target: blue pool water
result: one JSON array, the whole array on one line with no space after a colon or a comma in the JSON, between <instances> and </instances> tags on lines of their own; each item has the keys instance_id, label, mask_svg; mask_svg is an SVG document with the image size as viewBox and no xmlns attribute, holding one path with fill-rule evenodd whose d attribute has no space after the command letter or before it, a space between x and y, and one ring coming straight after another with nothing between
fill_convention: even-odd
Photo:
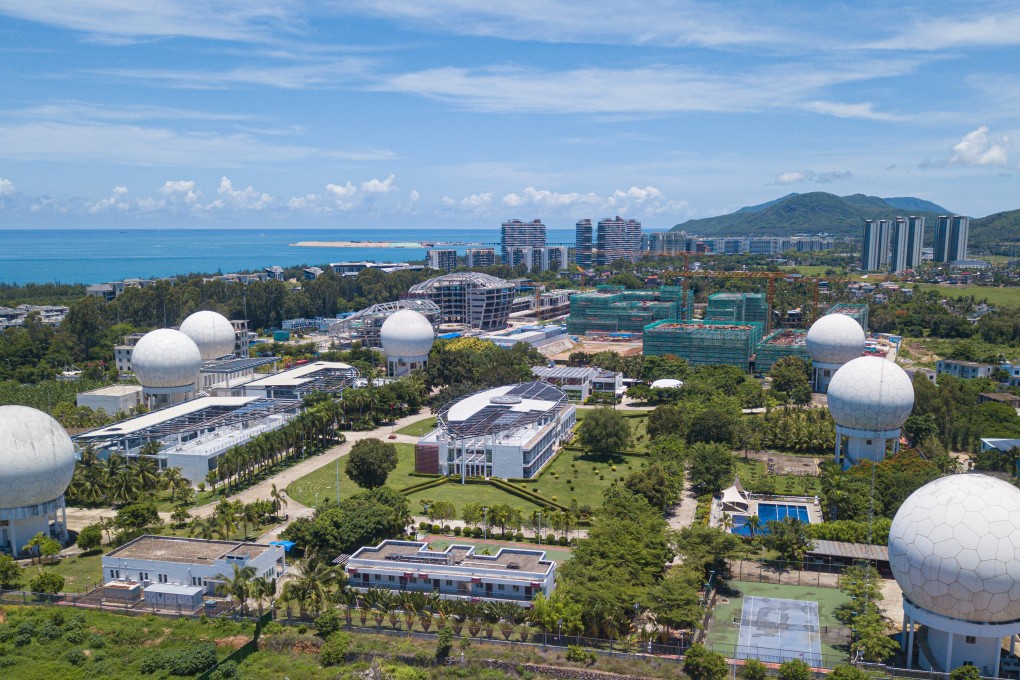
<instances>
[{"instance_id":1,"label":"blue pool water","mask_svg":"<svg viewBox=\"0 0 1020 680\"><path fill-rule=\"evenodd\" d=\"M768 533L767 522L775 520L782 520L787 517L791 517L805 523L809 523L808 509L806 505L769 503L758 503L758 515L762 523L756 533L761 534ZM751 530L747 526L747 516L737 516L733 518L734 522L730 533L742 536L752 536Z\"/></svg>"}]
</instances>

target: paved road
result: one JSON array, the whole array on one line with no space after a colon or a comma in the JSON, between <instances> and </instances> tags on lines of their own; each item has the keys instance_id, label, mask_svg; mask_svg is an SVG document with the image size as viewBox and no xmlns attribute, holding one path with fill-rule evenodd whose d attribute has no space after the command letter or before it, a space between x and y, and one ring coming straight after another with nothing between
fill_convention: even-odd
<instances>
[{"instance_id":1,"label":"paved road","mask_svg":"<svg viewBox=\"0 0 1020 680\"><path fill-rule=\"evenodd\" d=\"M332 447L324 453L314 456L286 469L259 483L230 496L228 500L239 500L245 503L261 499L269 499L271 488L275 484L278 490L283 490L292 482L346 455L356 441L373 437L399 443L417 443L418 437L396 434L395 431L432 415L426 407L420 413L400 419L394 424L363 432L345 432L346 443ZM114 510L106 508L99 509L74 507L67 509L67 524L69 529L79 531L85 526L93 523L104 517L112 517L116 514ZM291 521L296 518L310 514L313 510L288 497L286 511ZM189 508L192 517L203 518L212 515L215 507L214 502L205 505ZM262 535L271 541L287 525L282 525ZM170 512L161 512L160 516L166 522L170 522ZM387 439L392 430L395 436L393 440Z\"/></svg>"}]
</instances>

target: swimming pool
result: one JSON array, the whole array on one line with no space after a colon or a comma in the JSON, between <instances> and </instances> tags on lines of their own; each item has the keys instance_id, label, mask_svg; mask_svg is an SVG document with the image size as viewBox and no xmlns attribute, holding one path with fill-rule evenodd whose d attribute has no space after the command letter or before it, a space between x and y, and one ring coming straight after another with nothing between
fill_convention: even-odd
<instances>
[{"instance_id":1,"label":"swimming pool","mask_svg":"<svg viewBox=\"0 0 1020 680\"><path fill-rule=\"evenodd\" d=\"M793 504L765 503L758 503L758 516L760 520L760 527L753 533L760 534L768 533L767 522L775 520L782 520L787 517L791 517L805 523L810 523L807 505ZM733 519L732 534L743 536L752 536L752 532L747 525L748 516L737 515Z\"/></svg>"}]
</instances>

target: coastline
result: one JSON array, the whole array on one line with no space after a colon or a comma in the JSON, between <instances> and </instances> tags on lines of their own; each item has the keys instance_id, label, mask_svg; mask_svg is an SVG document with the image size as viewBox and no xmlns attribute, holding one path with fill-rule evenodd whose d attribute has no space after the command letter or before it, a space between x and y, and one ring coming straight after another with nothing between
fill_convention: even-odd
<instances>
[{"instance_id":1,"label":"coastline","mask_svg":"<svg viewBox=\"0 0 1020 680\"><path fill-rule=\"evenodd\" d=\"M434 244L430 242L403 242L381 241L300 241L293 243L288 243L289 247L343 248L368 248L417 249L430 247Z\"/></svg>"}]
</instances>

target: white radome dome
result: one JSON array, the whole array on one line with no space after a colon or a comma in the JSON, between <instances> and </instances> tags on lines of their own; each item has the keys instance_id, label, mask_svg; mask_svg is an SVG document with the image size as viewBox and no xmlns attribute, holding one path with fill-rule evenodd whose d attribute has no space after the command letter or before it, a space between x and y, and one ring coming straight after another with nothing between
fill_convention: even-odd
<instances>
[{"instance_id":1,"label":"white radome dome","mask_svg":"<svg viewBox=\"0 0 1020 680\"><path fill-rule=\"evenodd\" d=\"M977 474L958 474L941 478L923 486L906 499L894 517L889 534L889 555L891 570L905 597L922 609L951 618L984 623L1003 623L1020 619L1020 489L996 478Z\"/></svg>"},{"instance_id":2,"label":"white radome dome","mask_svg":"<svg viewBox=\"0 0 1020 680\"><path fill-rule=\"evenodd\" d=\"M172 388L181 387L195 383L202 363L202 358L198 347L192 339L183 333L170 329L158 329L148 333L141 338L132 350L131 361L132 370L143 387L158 388Z\"/></svg>"},{"instance_id":3,"label":"white radome dome","mask_svg":"<svg viewBox=\"0 0 1020 680\"><path fill-rule=\"evenodd\" d=\"M661 378L663 379L658 379L652 382L650 386L651 389L675 389L682 388L684 384L682 380L667 378Z\"/></svg>"},{"instance_id":4,"label":"white radome dome","mask_svg":"<svg viewBox=\"0 0 1020 680\"><path fill-rule=\"evenodd\" d=\"M865 332L857 321L848 315L836 313L823 316L813 323L806 336L806 349L811 359L816 362L835 364L843 364L861 356L865 348Z\"/></svg>"},{"instance_id":5,"label":"white radome dome","mask_svg":"<svg viewBox=\"0 0 1020 680\"><path fill-rule=\"evenodd\" d=\"M231 322L220 314L212 311L199 311L188 316L180 326L180 331L192 339L198 347L203 361L207 361L233 354L235 347L235 333Z\"/></svg>"},{"instance_id":6,"label":"white radome dome","mask_svg":"<svg viewBox=\"0 0 1020 680\"><path fill-rule=\"evenodd\" d=\"M435 335L432 325L425 316L415 310L405 309L396 312L387 318L380 329L380 338L383 349L387 356L392 358L407 357L423 357L428 355L433 344Z\"/></svg>"},{"instance_id":7,"label":"white radome dome","mask_svg":"<svg viewBox=\"0 0 1020 680\"><path fill-rule=\"evenodd\" d=\"M878 357L860 357L845 364L836 372L828 386L828 408L837 425L847 428L875 431L898 430L911 413L914 401L914 390L909 376L897 364Z\"/></svg>"},{"instance_id":8,"label":"white radome dome","mask_svg":"<svg viewBox=\"0 0 1020 680\"><path fill-rule=\"evenodd\" d=\"M75 461L74 445L62 426L46 413L29 407L0 405L0 508L16 508L35 505L55 500L65 492L73 476Z\"/></svg>"}]
</instances>

